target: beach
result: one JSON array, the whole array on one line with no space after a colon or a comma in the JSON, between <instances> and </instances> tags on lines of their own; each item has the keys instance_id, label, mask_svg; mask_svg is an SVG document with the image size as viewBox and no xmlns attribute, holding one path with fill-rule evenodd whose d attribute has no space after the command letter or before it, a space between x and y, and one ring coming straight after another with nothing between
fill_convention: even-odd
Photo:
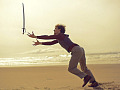
<instances>
[{"instance_id":1,"label":"beach","mask_svg":"<svg viewBox=\"0 0 120 90\"><path fill-rule=\"evenodd\" d=\"M68 72L67 68L69 67L67 65L49 66L40 66L22 67L0 67L0 90L109 90L120 90L120 64L87 64L88 68L91 70L99 84L99 86L94 88L88 86L89 82L85 87L82 87L83 81L83 80L76 76ZM79 69L79 64L78 67Z\"/></svg>"}]
</instances>

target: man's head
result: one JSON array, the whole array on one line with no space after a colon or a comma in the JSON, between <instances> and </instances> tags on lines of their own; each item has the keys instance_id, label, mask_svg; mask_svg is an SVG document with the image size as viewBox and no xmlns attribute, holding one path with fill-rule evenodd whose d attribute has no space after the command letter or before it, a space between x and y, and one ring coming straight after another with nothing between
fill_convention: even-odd
<instances>
[{"instance_id":1,"label":"man's head","mask_svg":"<svg viewBox=\"0 0 120 90\"><path fill-rule=\"evenodd\" d=\"M56 24L58 25L55 25L54 35L58 35L60 33L65 33L65 27L67 26L60 24Z\"/></svg>"}]
</instances>

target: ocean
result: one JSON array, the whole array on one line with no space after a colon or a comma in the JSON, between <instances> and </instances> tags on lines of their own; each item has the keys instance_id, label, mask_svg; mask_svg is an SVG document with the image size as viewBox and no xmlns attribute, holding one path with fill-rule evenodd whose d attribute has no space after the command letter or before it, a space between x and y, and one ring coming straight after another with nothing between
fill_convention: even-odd
<instances>
[{"instance_id":1,"label":"ocean","mask_svg":"<svg viewBox=\"0 0 120 90\"><path fill-rule=\"evenodd\" d=\"M13 67L28 66L43 66L58 65L68 65L69 63L70 57L71 59L71 54L65 53L61 54L63 53L60 53L64 51L60 51L58 50L57 52L57 50L53 52L52 50L46 50L49 52L45 52L43 51L38 50L31 53L31 52L28 53L27 51L27 56L19 56L7 58L0 58L0 67ZM120 52L108 52L106 53L92 53L86 54L86 63L89 64L120 64ZM24 54L26 54L25 52Z\"/></svg>"}]
</instances>

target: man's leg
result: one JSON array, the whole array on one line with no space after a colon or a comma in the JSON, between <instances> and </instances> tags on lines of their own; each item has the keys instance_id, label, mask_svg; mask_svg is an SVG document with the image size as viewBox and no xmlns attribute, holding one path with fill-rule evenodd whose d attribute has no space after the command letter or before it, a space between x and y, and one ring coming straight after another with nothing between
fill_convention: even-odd
<instances>
[{"instance_id":1,"label":"man's leg","mask_svg":"<svg viewBox=\"0 0 120 90\"><path fill-rule=\"evenodd\" d=\"M95 81L95 79L91 71L87 68L86 63L85 52L83 48L82 47L83 53L83 54L79 62L80 62L80 66L82 71L88 75L92 76L91 77L90 81L88 82L93 83L91 82Z\"/></svg>"},{"instance_id":2,"label":"man's leg","mask_svg":"<svg viewBox=\"0 0 120 90\"><path fill-rule=\"evenodd\" d=\"M72 53L72 56L70 60L69 65L68 71L76 75L81 78L81 79L85 77L87 75L83 72L82 72L78 69L77 68L78 62L82 56L82 54L81 50L77 50L77 46L76 49L75 47ZM78 47L78 49L79 49L79 48Z\"/></svg>"}]
</instances>

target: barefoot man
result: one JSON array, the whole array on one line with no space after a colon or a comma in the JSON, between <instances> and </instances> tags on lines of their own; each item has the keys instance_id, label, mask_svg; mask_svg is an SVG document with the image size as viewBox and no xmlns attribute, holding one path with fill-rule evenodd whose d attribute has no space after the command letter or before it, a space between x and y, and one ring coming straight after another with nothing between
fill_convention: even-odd
<instances>
[{"instance_id":1,"label":"barefoot man","mask_svg":"<svg viewBox=\"0 0 120 90\"><path fill-rule=\"evenodd\" d=\"M52 45L58 43L69 53L71 52L71 58L69 62L68 72L69 71L71 73L76 75L82 79L83 79L84 82L82 86L83 88L88 82L92 84L89 85L89 87L94 87L98 86L98 84L95 79L91 71L87 68L86 63L85 53L84 49L77 44L74 43L70 40L69 35L65 34L65 26L60 24L58 24L55 26L54 35L49 35L35 36L33 32L31 33L33 34L28 33L27 35L32 38L41 39L54 39L53 41L49 42L39 42L37 39L36 43L35 41L33 45ZM80 71L77 67L78 63L80 63L80 66L82 71Z\"/></svg>"}]
</instances>

